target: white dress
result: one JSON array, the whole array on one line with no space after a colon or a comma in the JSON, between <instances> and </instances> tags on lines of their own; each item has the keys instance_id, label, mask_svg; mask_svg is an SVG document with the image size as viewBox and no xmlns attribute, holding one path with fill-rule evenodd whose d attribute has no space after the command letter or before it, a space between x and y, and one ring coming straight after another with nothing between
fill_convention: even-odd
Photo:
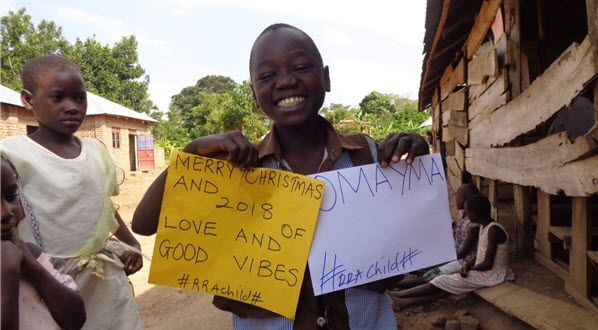
<instances>
[{"instance_id":1,"label":"white dress","mask_svg":"<svg viewBox=\"0 0 598 330\"><path fill-rule=\"evenodd\" d=\"M78 272L72 275L85 302L87 317L84 329L141 329L141 322L132 291L120 262L106 257L102 253L108 239L119 228L115 216L115 209L110 198L116 188L115 170L114 165L106 149L97 139L78 139L81 145L81 154L73 159L65 159L55 154L26 136L16 136L2 140L2 154L12 162L19 175L19 184L25 198L35 214L36 222L22 221L19 225L19 234L25 241L37 243L52 260L67 260L74 264L85 260L85 268L79 267ZM32 228L38 225L38 231ZM40 236L36 240L36 231ZM64 273L63 268L56 266Z\"/></svg>"}]
</instances>

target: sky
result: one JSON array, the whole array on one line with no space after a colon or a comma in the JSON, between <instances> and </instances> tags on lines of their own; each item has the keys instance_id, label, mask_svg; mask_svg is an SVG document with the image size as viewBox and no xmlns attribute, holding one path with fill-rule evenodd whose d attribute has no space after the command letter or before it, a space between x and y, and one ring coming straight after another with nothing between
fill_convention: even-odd
<instances>
[{"instance_id":1,"label":"sky","mask_svg":"<svg viewBox=\"0 0 598 330\"><path fill-rule=\"evenodd\" d=\"M206 75L226 75L239 83L249 79L248 63L251 46L261 31L272 23L287 23L302 29L312 37L319 48L325 63L330 68L331 92L327 94L325 104L338 103L357 106L364 96L373 91L397 94L416 100L421 72L425 14L425 0L352 1L305 0L297 2L278 0L155 0L87 1L75 0L53 1L30 1L2 0L2 14L25 7L35 26L43 19L51 20L63 28L63 35L71 42L93 36L101 43L112 45L124 36L135 35L138 40L139 62L150 78L149 90L150 98L163 111L167 110L171 97Z\"/></svg>"}]
</instances>

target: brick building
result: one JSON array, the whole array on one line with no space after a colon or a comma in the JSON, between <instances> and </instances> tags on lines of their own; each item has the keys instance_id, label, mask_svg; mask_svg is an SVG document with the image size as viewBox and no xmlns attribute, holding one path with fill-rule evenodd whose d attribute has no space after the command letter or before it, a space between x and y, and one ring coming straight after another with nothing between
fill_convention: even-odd
<instances>
[{"instance_id":1,"label":"brick building","mask_svg":"<svg viewBox=\"0 0 598 330\"><path fill-rule=\"evenodd\" d=\"M105 144L116 165L127 173L131 171L146 170L165 166L163 147L155 147L149 126L156 121L143 113L139 113L89 92L87 96L88 102L87 115L76 135L80 137L97 138ZM34 114L23 107L20 98L20 94L4 86L0 86L1 115L0 138L17 135L33 133L38 127L38 123Z\"/></svg>"}]
</instances>

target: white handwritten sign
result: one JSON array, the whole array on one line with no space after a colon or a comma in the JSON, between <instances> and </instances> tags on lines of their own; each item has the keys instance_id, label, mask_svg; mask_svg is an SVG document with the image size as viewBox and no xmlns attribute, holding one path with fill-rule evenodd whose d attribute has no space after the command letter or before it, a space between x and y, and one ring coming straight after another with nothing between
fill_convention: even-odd
<instances>
[{"instance_id":1,"label":"white handwritten sign","mask_svg":"<svg viewBox=\"0 0 598 330\"><path fill-rule=\"evenodd\" d=\"M309 256L309 266L315 295L319 295L360 285L446 262L456 259L445 177L439 153L416 158L411 166L402 161L384 169L375 164L316 174L310 176L326 183L315 234Z\"/></svg>"}]
</instances>

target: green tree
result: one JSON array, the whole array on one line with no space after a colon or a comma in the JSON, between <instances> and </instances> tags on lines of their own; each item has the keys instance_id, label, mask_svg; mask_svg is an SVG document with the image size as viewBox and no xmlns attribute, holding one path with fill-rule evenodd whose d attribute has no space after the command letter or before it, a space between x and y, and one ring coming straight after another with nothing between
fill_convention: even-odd
<instances>
[{"instance_id":1,"label":"green tree","mask_svg":"<svg viewBox=\"0 0 598 330\"><path fill-rule=\"evenodd\" d=\"M408 97L408 95L386 94L389 96L393 103L397 105L398 109L398 111L409 110L417 110L417 100L413 100Z\"/></svg>"},{"instance_id":2,"label":"green tree","mask_svg":"<svg viewBox=\"0 0 598 330\"><path fill-rule=\"evenodd\" d=\"M238 84L228 77L211 75L199 79L196 85L183 88L180 93L171 97L170 111L177 114L177 124L181 125L189 134L190 138L222 133L239 129L250 141L258 141L268 130L267 119L255 104L250 86L248 81ZM175 140L175 138L166 136L167 140ZM181 132L171 132L177 134Z\"/></svg>"},{"instance_id":3,"label":"green tree","mask_svg":"<svg viewBox=\"0 0 598 330\"><path fill-rule=\"evenodd\" d=\"M111 47L107 44L103 45L94 38L88 38L84 41L77 39L70 52L66 56L81 68L89 91L100 95L115 102L139 112L147 112L151 109L156 109L155 105L149 100L148 87L150 79L148 75L144 75L145 71L138 62L138 55L137 51L138 43L135 36L123 37Z\"/></svg>"},{"instance_id":4,"label":"green tree","mask_svg":"<svg viewBox=\"0 0 598 330\"><path fill-rule=\"evenodd\" d=\"M46 54L56 54L63 55L70 50L71 46L68 42L62 35L62 28L56 25L51 21L42 20L36 28L31 21L31 16L27 14L25 8L21 8L17 12L9 11L6 16L2 16L0 20L1 42L0 54L1 58L1 76L2 84L14 90L18 91L22 89L21 74L25 62L35 57Z\"/></svg>"},{"instance_id":5,"label":"green tree","mask_svg":"<svg viewBox=\"0 0 598 330\"><path fill-rule=\"evenodd\" d=\"M340 123L344 119L351 117L357 112L349 105L345 105L338 103L332 103L327 107L323 107L320 113L330 122L334 125Z\"/></svg>"},{"instance_id":6,"label":"green tree","mask_svg":"<svg viewBox=\"0 0 598 330\"><path fill-rule=\"evenodd\" d=\"M197 111L193 112L193 109L201 105L202 101L201 97L202 93L207 94L230 94L234 93L238 86L236 82L229 77L218 75L208 75L198 80L194 86L189 86L182 89L180 93L173 95L171 99L170 110L178 112L183 121L183 125L189 129L193 129L196 125L200 125L204 120L197 121Z\"/></svg>"},{"instance_id":7,"label":"green tree","mask_svg":"<svg viewBox=\"0 0 598 330\"><path fill-rule=\"evenodd\" d=\"M362 111L367 114L377 114L375 115L391 114L395 113L398 109L397 105L392 102L391 98L387 95L374 91L367 95L366 95L359 105L361 110Z\"/></svg>"},{"instance_id":8,"label":"green tree","mask_svg":"<svg viewBox=\"0 0 598 330\"><path fill-rule=\"evenodd\" d=\"M27 14L24 7L15 12L10 11L7 15L1 17L1 76L2 84L15 90L19 90L23 87L20 77L25 62L35 57L48 54L61 54L81 67L88 90L108 99L139 112L147 112L151 109L158 109L149 98L148 92L149 76L145 75L145 71L138 62L137 43L135 36L124 37L112 47L100 44L94 37L88 38L84 41L77 39L74 44L70 44L62 35L62 28L51 21L42 20L36 27L31 21L31 16Z\"/></svg>"},{"instance_id":9,"label":"green tree","mask_svg":"<svg viewBox=\"0 0 598 330\"><path fill-rule=\"evenodd\" d=\"M226 76L218 75L208 75L198 80L195 86L201 91L205 91L209 93L230 93L234 91L237 87L237 83L231 78Z\"/></svg>"}]
</instances>

